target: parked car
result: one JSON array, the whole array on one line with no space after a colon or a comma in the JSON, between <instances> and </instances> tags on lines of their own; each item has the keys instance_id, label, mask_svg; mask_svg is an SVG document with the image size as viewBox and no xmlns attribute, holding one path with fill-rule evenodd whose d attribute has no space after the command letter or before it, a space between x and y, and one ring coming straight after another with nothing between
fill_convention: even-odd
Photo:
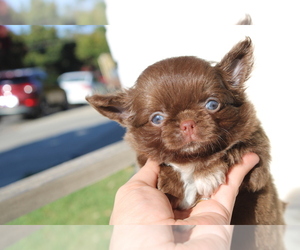
<instances>
[{"instance_id":1,"label":"parked car","mask_svg":"<svg viewBox=\"0 0 300 250\"><path fill-rule=\"evenodd\" d=\"M0 71L0 116L15 114L21 114L27 117L36 117L48 113L50 107L57 107L61 109L67 109L68 106L65 93L56 83L56 86L46 87L44 83L47 77L46 72L38 68L22 68L24 69L19 69Z\"/></svg>"},{"instance_id":2,"label":"parked car","mask_svg":"<svg viewBox=\"0 0 300 250\"><path fill-rule=\"evenodd\" d=\"M73 72L67 72L63 74L58 77L58 82L60 87L65 90L67 97L68 103L72 105L81 104L86 104L87 102L85 98L90 95L94 93L107 93L107 89L105 85L101 82L96 79L93 72L87 71L75 71Z\"/></svg>"}]
</instances>

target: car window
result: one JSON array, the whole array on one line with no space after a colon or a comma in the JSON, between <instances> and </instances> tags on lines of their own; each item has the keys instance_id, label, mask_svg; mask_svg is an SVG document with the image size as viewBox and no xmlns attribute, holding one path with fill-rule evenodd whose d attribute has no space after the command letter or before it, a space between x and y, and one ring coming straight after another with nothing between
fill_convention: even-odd
<instances>
[{"instance_id":1,"label":"car window","mask_svg":"<svg viewBox=\"0 0 300 250\"><path fill-rule=\"evenodd\" d=\"M83 73L85 74L80 73L78 74L68 74L62 75L59 79L59 81L75 81L73 82L80 81L88 81L90 78L91 77L90 74Z\"/></svg>"},{"instance_id":2,"label":"car window","mask_svg":"<svg viewBox=\"0 0 300 250\"><path fill-rule=\"evenodd\" d=\"M0 85L9 84L19 84L26 83L30 82L30 81L29 77L14 77L12 78L0 78Z\"/></svg>"},{"instance_id":3,"label":"car window","mask_svg":"<svg viewBox=\"0 0 300 250\"><path fill-rule=\"evenodd\" d=\"M83 76L75 76L71 77L67 77L62 79L64 81L81 81L85 80L85 77Z\"/></svg>"}]
</instances>

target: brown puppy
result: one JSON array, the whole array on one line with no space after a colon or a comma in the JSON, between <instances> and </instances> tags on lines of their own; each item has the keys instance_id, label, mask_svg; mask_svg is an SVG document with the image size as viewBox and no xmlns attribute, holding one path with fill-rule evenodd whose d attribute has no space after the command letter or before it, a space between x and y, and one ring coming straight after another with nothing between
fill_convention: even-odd
<instances>
[{"instance_id":1,"label":"brown puppy","mask_svg":"<svg viewBox=\"0 0 300 250\"><path fill-rule=\"evenodd\" d=\"M269 150L269 141L258 120L253 106L246 97L244 84L250 76L253 64L253 49L250 37L234 46L231 50L219 63L213 66L207 61L194 57L189 56L166 59L149 66L139 77L134 87L119 93L108 95L96 95L86 98L94 108L107 117L120 123L127 128L126 138L137 152L139 165L143 166L148 158L161 162L161 171L158 184L158 188L167 194L174 208L183 209L192 208L200 197L209 197L225 180L226 174L231 166L241 161L242 156L248 152L254 152L260 156L260 162L245 178L237 198L231 224L255 225L262 224L267 225L284 224L283 215L283 206L277 195L269 170L270 155Z\"/></svg>"}]
</instances>

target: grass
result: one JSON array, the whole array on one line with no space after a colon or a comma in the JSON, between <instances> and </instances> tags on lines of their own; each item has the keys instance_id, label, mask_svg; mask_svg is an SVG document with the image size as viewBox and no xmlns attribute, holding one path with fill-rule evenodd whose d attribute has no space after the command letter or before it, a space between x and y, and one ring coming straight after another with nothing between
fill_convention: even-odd
<instances>
[{"instance_id":1,"label":"grass","mask_svg":"<svg viewBox=\"0 0 300 250\"><path fill-rule=\"evenodd\" d=\"M24 238L12 245L5 249L10 250L30 249L49 250L72 250L76 249L101 250L105 250L109 249L109 245L112 232L112 226L46 226Z\"/></svg>"},{"instance_id":2,"label":"grass","mask_svg":"<svg viewBox=\"0 0 300 250\"><path fill-rule=\"evenodd\" d=\"M125 183L134 173L134 167L129 167L114 174L102 180L97 183L82 189L34 211L26 215L20 217L6 224L8 225L108 225L110 215L112 210L115 194L119 187Z\"/></svg>"}]
</instances>

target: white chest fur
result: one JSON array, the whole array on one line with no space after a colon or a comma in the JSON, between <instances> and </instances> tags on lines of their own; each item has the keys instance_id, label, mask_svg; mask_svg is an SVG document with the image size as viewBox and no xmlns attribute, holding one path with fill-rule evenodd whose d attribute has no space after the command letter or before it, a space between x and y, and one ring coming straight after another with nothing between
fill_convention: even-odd
<instances>
[{"instance_id":1,"label":"white chest fur","mask_svg":"<svg viewBox=\"0 0 300 250\"><path fill-rule=\"evenodd\" d=\"M193 206L196 200L197 193L203 197L209 197L217 190L220 185L226 181L225 172L218 168L215 172L211 172L209 175L203 176L198 176L195 180L195 166L192 164L186 164L178 165L180 164L169 163L170 166L176 171L180 173L183 184L184 194L184 198L179 207L181 209L185 209L189 208Z\"/></svg>"},{"instance_id":2,"label":"white chest fur","mask_svg":"<svg viewBox=\"0 0 300 250\"><path fill-rule=\"evenodd\" d=\"M183 200L179 206L180 209L185 209L189 208L195 203L197 192L197 190L193 174L194 170L194 166L189 164L182 165L170 163L167 165L169 165L176 171L180 173L182 182L183 182L184 194L184 198Z\"/></svg>"}]
</instances>

